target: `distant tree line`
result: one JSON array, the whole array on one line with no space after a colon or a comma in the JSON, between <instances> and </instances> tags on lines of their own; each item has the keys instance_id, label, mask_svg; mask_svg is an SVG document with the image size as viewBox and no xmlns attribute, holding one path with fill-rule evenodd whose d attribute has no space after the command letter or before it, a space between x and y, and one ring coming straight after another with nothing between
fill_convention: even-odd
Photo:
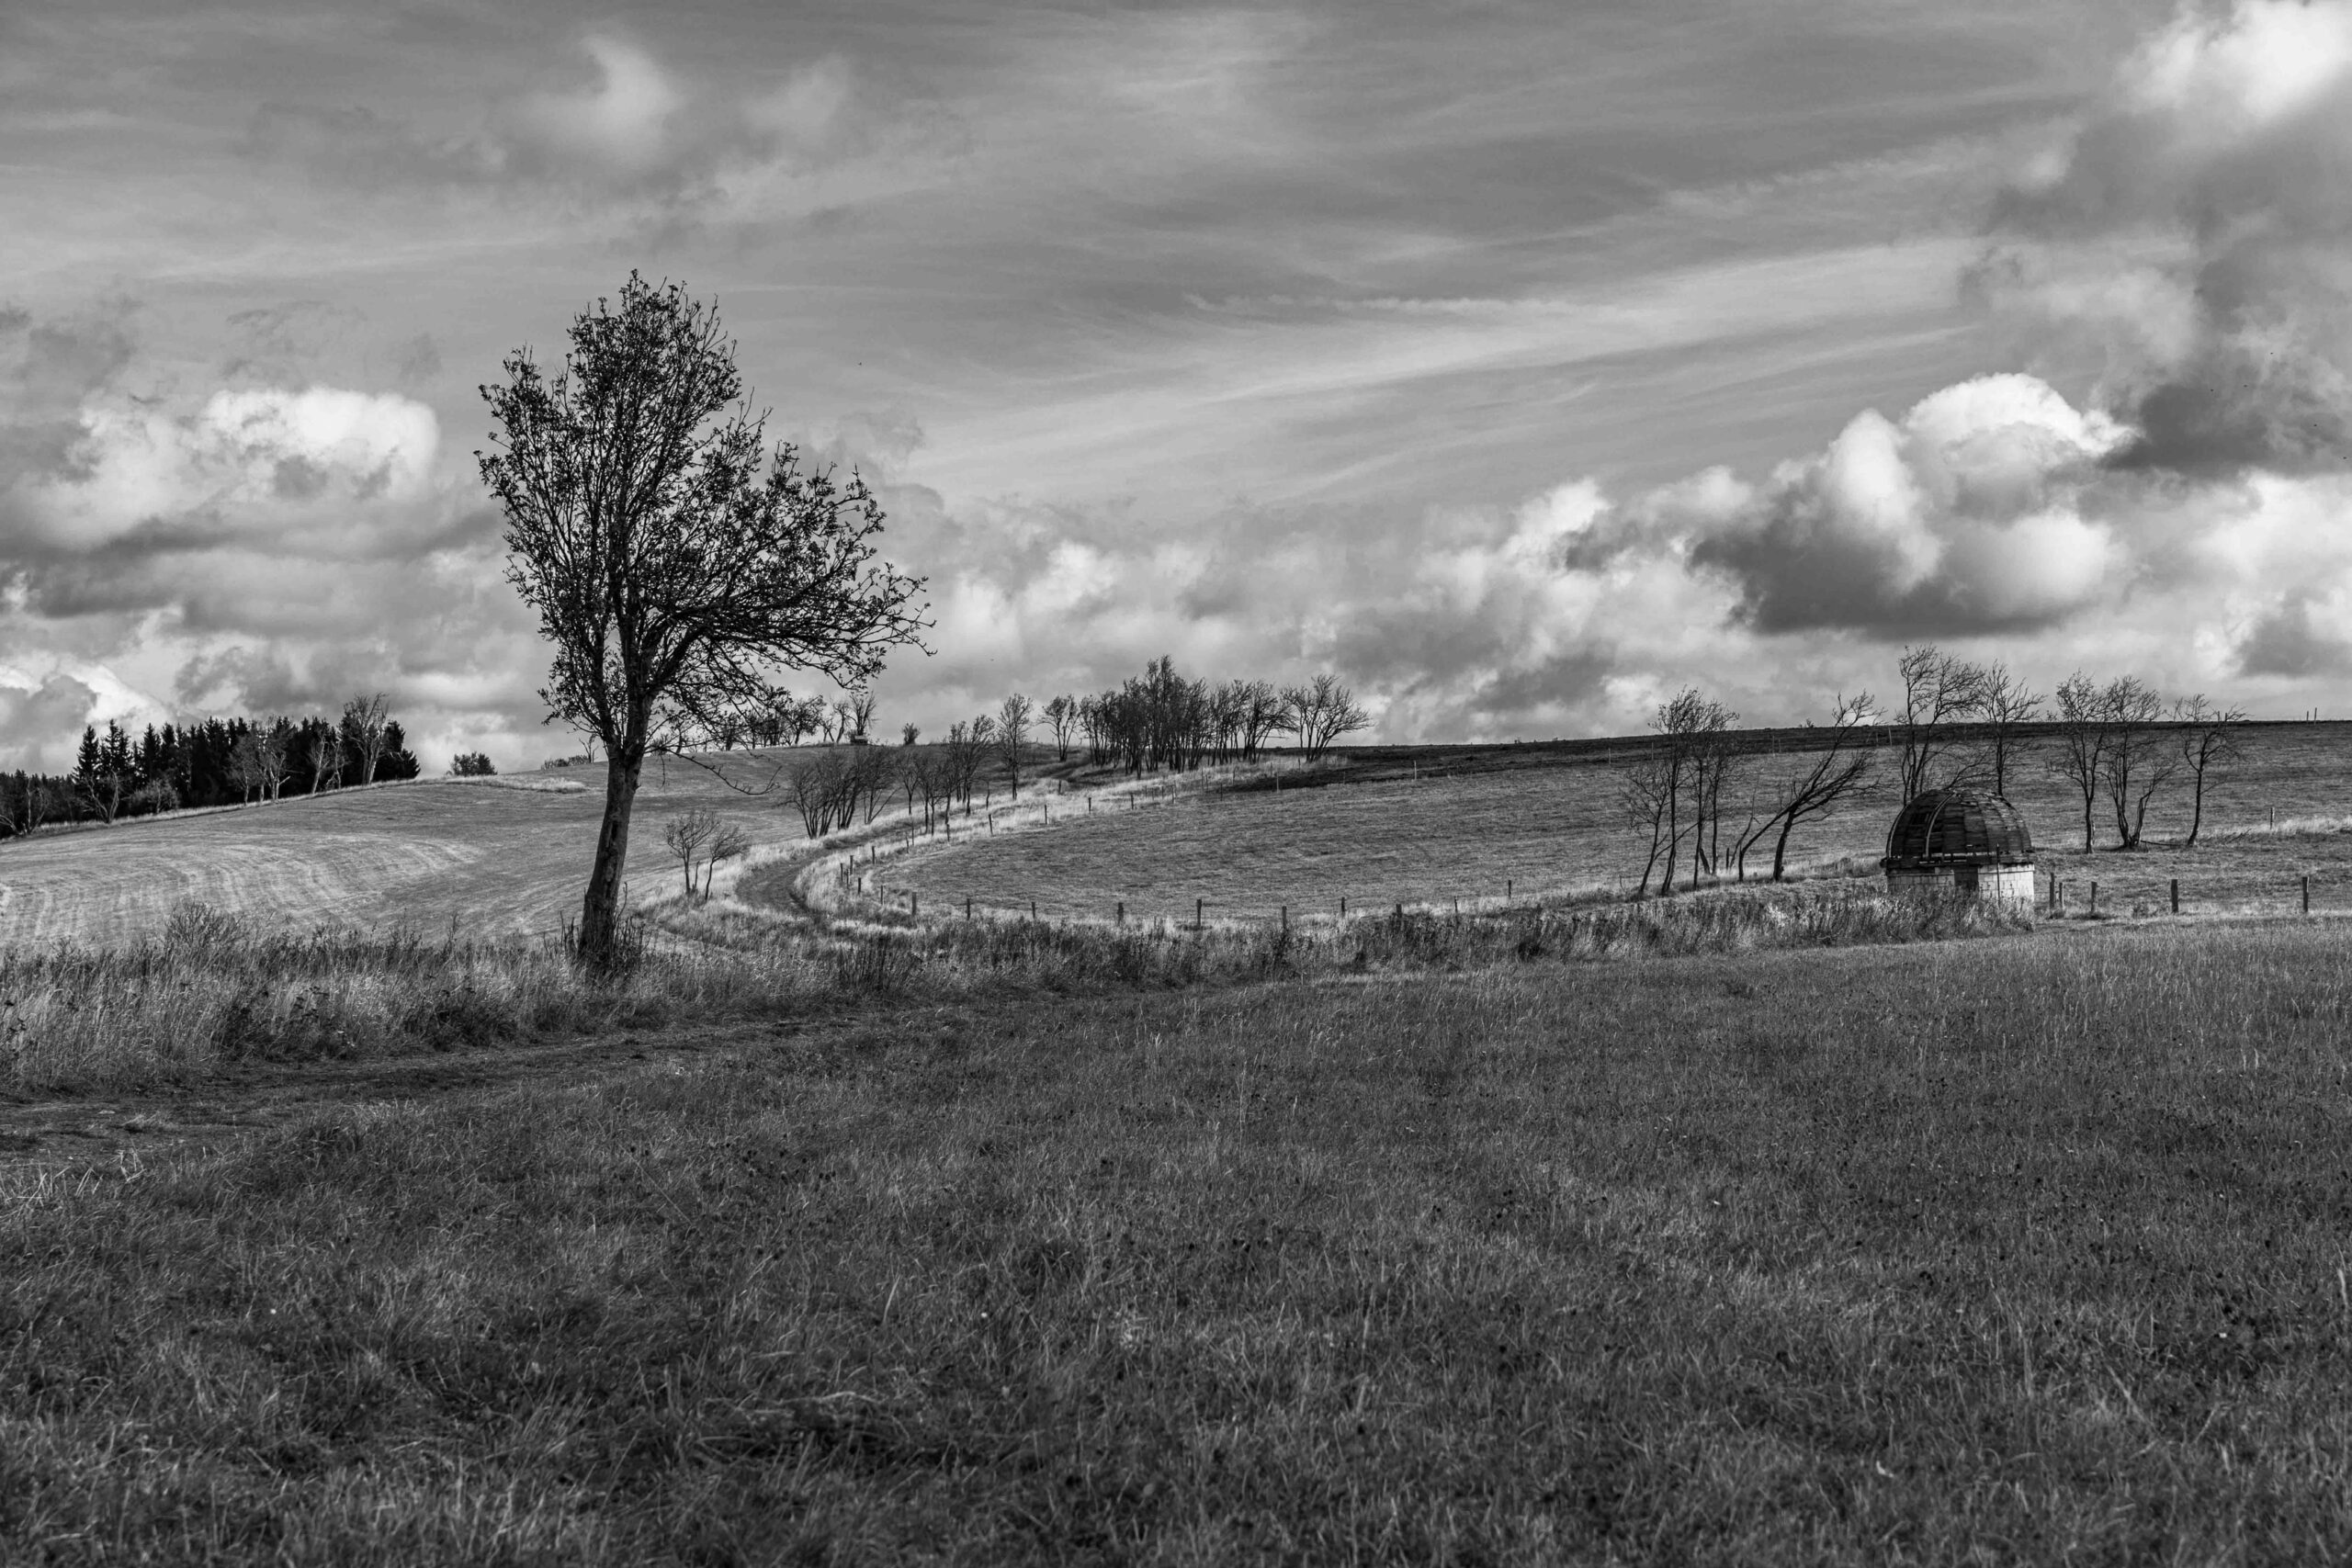
<instances>
[{"instance_id":1,"label":"distant tree line","mask_svg":"<svg viewBox=\"0 0 2352 1568\"><path fill-rule=\"evenodd\" d=\"M1319 674L1302 683L1279 689L1263 680L1236 679L1215 683L1180 675L1165 656L1115 688L1086 697L1057 696L1041 712L1054 736L1058 757L1067 760L1073 738L1083 738L1089 764L1118 767L1138 774L1153 770L1190 771L1209 763L1258 760L1275 736L1288 734L1308 757L1318 757L1345 735L1368 728L1371 718L1333 674Z\"/></svg>"},{"instance_id":2,"label":"distant tree line","mask_svg":"<svg viewBox=\"0 0 2352 1568\"><path fill-rule=\"evenodd\" d=\"M2141 848L2150 804L2161 791L2185 783L2190 795L2189 846L2198 840L2209 779L2237 756L2245 713L2196 694L2169 700L2133 675L2098 681L2078 671L2044 695L1999 663L1974 663L1931 646L1905 649L1896 665L1899 705L1887 713L1870 694L1836 697L1827 718L1805 724L1803 740L1736 728L1738 715L1693 688L1658 706L1648 724L1657 739L1627 759L1620 773L1619 808L1645 856L1635 896L1726 879L1747 880L1751 859L1770 851L1770 879L1784 878L1791 839L1804 823L1826 816L1842 802L1892 789L1905 801L1931 789L1972 788L2004 796L2017 768L2030 761L2064 783L2080 804L2084 851L2093 849L2103 806L2120 851Z\"/></svg>"},{"instance_id":3,"label":"distant tree line","mask_svg":"<svg viewBox=\"0 0 2352 1568\"><path fill-rule=\"evenodd\" d=\"M876 818L895 802L928 830L955 810L970 811L985 778L1017 802L1028 768L1047 742L1057 762L1068 763L1081 750L1087 765L1134 772L1193 770L1211 762L1258 760L1278 736L1290 736L1309 757L1324 754L1339 739L1369 727L1369 717L1336 677L1325 673L1286 689L1258 681L1208 682L1186 678L1164 657L1116 687L1086 698L1057 694L1041 706L1021 692L1005 697L994 711L953 722L939 740L924 742L920 726L904 723L894 749L869 744L875 697L861 688L831 704L786 699L775 705L788 719L775 730L741 728L695 735L709 750L727 750L735 744L797 746L812 732L798 724L803 713L823 716L813 732L823 747L780 768L771 784L746 793L779 795L812 838Z\"/></svg>"},{"instance_id":4,"label":"distant tree line","mask_svg":"<svg viewBox=\"0 0 2352 1568\"><path fill-rule=\"evenodd\" d=\"M382 694L352 698L339 718L276 716L218 718L185 725L149 726L136 737L115 721L85 728L72 773L61 775L20 772L0 775L0 837L22 837L47 826L92 821L105 823L171 810L274 799L419 775L420 768Z\"/></svg>"}]
</instances>

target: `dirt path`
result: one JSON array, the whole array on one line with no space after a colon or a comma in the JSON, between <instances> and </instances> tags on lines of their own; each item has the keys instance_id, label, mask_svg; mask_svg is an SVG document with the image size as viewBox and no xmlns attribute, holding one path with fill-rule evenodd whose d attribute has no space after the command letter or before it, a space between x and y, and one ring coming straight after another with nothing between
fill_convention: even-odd
<instances>
[{"instance_id":1,"label":"dirt path","mask_svg":"<svg viewBox=\"0 0 2352 1568\"><path fill-rule=\"evenodd\" d=\"M727 1048L769 1043L842 1024L840 1018L645 1032L423 1056L254 1066L192 1083L129 1092L101 1090L37 1098L0 1090L0 1169L32 1164L112 1162L123 1152L153 1153L213 1144L300 1122L337 1106L382 1100L427 1100L444 1103L490 1097L521 1083L562 1075L569 1082L637 1064L705 1055Z\"/></svg>"}]
</instances>

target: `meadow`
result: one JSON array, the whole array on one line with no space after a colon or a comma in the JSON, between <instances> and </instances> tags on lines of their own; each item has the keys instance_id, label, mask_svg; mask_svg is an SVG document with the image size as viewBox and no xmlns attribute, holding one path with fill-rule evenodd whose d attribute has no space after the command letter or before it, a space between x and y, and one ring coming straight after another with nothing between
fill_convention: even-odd
<instances>
[{"instance_id":1,"label":"meadow","mask_svg":"<svg viewBox=\"0 0 2352 1568\"><path fill-rule=\"evenodd\" d=\"M1642 872L1642 844L1623 827L1616 792L1623 749L1581 742L1563 747L1366 750L1322 769L1298 770L1278 752L1268 767L1198 783L1144 782L1111 788L1090 813L1081 801L1055 802L1052 830L1038 831L1040 809L1001 814L994 834L964 821L953 844L935 837L881 861L870 883L883 903L914 895L918 908L1008 910L1076 919L1191 919L1198 898L1215 919L1334 916L1343 897L1354 909L1620 896ZM2312 876L2314 908L2352 908L2352 730L2328 723L2249 726L2245 757L2211 775L2199 847L2183 851L2189 805L2185 779L2159 796L2150 811L2145 851L2115 854L2112 821L2102 800L2092 852L2081 852L2081 802L2032 759L2014 770L2008 795L2026 816L2045 874L2067 880L2082 910L2096 879L2109 912L2169 908L2169 882L2182 881L2185 910L2236 912L2299 908L2301 877ZM1872 875L1896 802L1883 786L1801 828L1791 847L1801 870ZM1747 778L1766 781L1788 763L1770 755L1749 762ZM1770 846L1750 863L1750 875L1770 874Z\"/></svg>"},{"instance_id":2,"label":"meadow","mask_svg":"<svg viewBox=\"0 0 2352 1568\"><path fill-rule=\"evenodd\" d=\"M648 1059L455 1096L324 1104L266 1130L175 1142L123 1134L86 1163L28 1162L0 1172L0 1556L54 1562L2316 1562L2352 1551L2346 1027L2352 1015L2352 933L2333 922L2060 930L1905 946L1401 970L1067 997L973 995L641 1043Z\"/></svg>"},{"instance_id":3,"label":"meadow","mask_svg":"<svg viewBox=\"0 0 2352 1568\"><path fill-rule=\"evenodd\" d=\"M1357 754L1334 764L1127 783L1069 777L912 847L888 818L812 843L770 803L763 852L700 903L661 891L660 818L713 784L680 767L648 781L628 970L591 984L518 900L575 898L595 795L432 784L368 791L377 821L276 807L0 846L0 884L96 889L44 940L0 944L0 1561L290 1562L2248 1562L2331 1561L2352 1550L2352 922L2292 917L2291 874L2346 873L2335 729L2273 726L2211 794L2206 843L2128 855L2054 850L2068 818L2023 788L2046 866L2103 885L2098 921L1891 900L1871 874L1883 801L1808 842L1809 879L1629 903L1606 900L1605 748ZM265 830L296 866L357 835L481 852L354 895L424 919L299 925L287 869L236 881L212 908L75 872L76 859L187 834L187 865ZM1287 929L1262 902L1188 929L1193 886L1296 891ZM1457 918L1432 850L1450 850L1475 907ZM965 920L951 877L996 878ZM2188 913L2160 915L2169 874L2183 876ZM1515 907L1476 908L1499 871ZM1313 906L1355 888L1346 924Z\"/></svg>"},{"instance_id":4,"label":"meadow","mask_svg":"<svg viewBox=\"0 0 2352 1568\"><path fill-rule=\"evenodd\" d=\"M524 773L495 781L428 779L33 836L0 843L0 947L62 942L110 946L160 935L175 909L191 902L238 912L241 919L300 931L328 926L444 930L458 924L471 937L522 933L556 936L576 914L604 797L601 767L566 774ZM672 812L703 805L721 810L764 849L802 836L775 801L739 795L702 766L678 761L650 767L640 793L632 883L652 897L666 890L659 825ZM748 751L710 760L741 784L763 783L774 765Z\"/></svg>"}]
</instances>

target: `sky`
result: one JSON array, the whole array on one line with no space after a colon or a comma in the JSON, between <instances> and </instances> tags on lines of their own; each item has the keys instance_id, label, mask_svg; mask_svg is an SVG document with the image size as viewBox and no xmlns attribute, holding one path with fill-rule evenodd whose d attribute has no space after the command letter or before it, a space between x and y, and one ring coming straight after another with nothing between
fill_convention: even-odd
<instances>
[{"instance_id":1,"label":"sky","mask_svg":"<svg viewBox=\"0 0 2352 1568\"><path fill-rule=\"evenodd\" d=\"M927 581L933 628L877 680L877 723L937 730L1003 696L1099 690L1164 653L1191 675L1345 679L1392 741L1530 739L1630 731L1685 685L1767 724L1826 716L1838 694L1887 691L1901 648L1929 640L2051 683L2078 669L2291 716L2352 694L2352 0L2028 0L1147 5L296 0L14 0L0 11L0 765L62 768L85 723L335 709L353 692L387 691L428 768L476 749L510 769L578 749L538 701L548 650L503 574L502 522L474 468L490 429L479 389L518 347L556 358L573 314L639 270L716 301L773 436L866 476L889 514L884 553Z\"/></svg>"}]
</instances>

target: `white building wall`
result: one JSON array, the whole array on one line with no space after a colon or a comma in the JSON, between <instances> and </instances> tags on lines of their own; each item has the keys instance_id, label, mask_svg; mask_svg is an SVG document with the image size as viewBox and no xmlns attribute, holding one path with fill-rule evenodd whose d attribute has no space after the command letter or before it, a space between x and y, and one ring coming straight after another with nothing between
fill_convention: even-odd
<instances>
[{"instance_id":1,"label":"white building wall","mask_svg":"<svg viewBox=\"0 0 2352 1568\"><path fill-rule=\"evenodd\" d=\"M2036 904L2037 890L2034 866L1987 866L1970 868L1939 868L1927 871L1889 868L1887 874L1890 891L1895 894L1918 893L1950 897L1962 894L1967 878L1962 874L1973 870L1974 897L2015 904L2030 910Z\"/></svg>"}]
</instances>

